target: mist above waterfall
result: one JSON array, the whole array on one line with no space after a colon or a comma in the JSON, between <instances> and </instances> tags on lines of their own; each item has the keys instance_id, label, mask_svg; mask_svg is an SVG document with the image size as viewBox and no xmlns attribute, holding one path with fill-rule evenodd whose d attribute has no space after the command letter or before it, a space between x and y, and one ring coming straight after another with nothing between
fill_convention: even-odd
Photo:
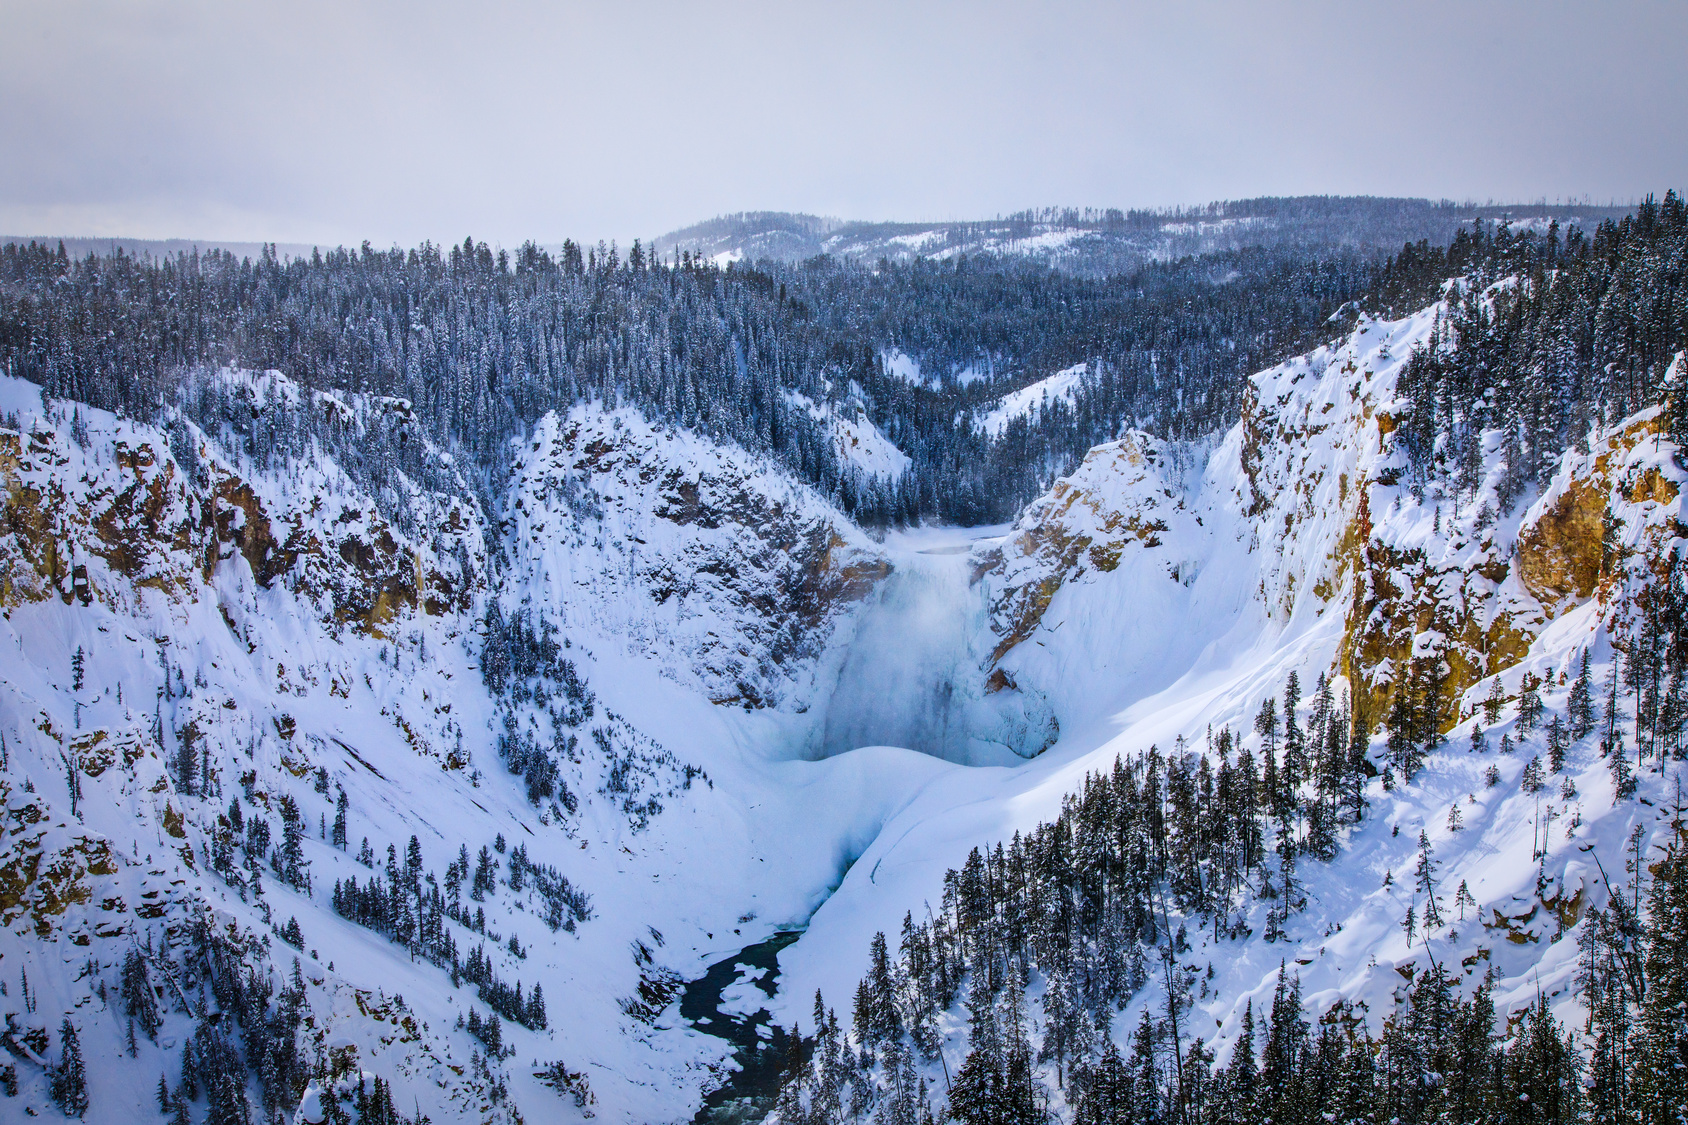
<instances>
[{"instance_id":1,"label":"mist above waterfall","mask_svg":"<svg viewBox=\"0 0 1688 1125\"><path fill-rule=\"evenodd\" d=\"M859 618L837 670L837 679L816 732L818 756L825 757L872 744L904 747L950 761L973 765L1012 764L1040 751L1047 742L1046 721L1025 722L1022 701L988 700L983 696L983 664L991 636L982 589L973 585L966 539L898 554L893 572Z\"/></svg>"}]
</instances>

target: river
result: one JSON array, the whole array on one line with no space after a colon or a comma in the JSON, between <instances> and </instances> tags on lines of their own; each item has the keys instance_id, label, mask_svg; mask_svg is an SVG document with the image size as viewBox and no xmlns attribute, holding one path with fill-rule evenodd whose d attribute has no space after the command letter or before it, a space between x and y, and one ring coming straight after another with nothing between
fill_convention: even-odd
<instances>
[{"instance_id":1,"label":"river","mask_svg":"<svg viewBox=\"0 0 1688 1125\"><path fill-rule=\"evenodd\" d=\"M737 1069L728 1073L723 1084L705 1095L704 1103L694 1118L694 1125L743 1125L762 1121L775 1105L791 1037L772 1023L771 1013L764 1007L748 1017L720 1010L725 990L746 977L745 967L760 972L754 983L771 999L777 990L778 953L802 934L799 930L782 931L710 966L704 976L686 984L680 998L680 1016L698 1031L731 1042Z\"/></svg>"}]
</instances>

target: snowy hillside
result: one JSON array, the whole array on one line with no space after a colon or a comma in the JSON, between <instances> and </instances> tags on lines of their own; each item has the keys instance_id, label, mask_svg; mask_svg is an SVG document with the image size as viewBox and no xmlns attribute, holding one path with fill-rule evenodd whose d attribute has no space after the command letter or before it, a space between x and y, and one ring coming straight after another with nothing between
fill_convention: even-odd
<instances>
[{"instance_id":1,"label":"snowy hillside","mask_svg":"<svg viewBox=\"0 0 1688 1125\"><path fill-rule=\"evenodd\" d=\"M975 424L984 433L999 438L1015 418L1027 418L1034 424L1039 415L1056 403L1071 403L1075 388L1081 383L1089 364L1079 363L1004 396L999 404L976 420Z\"/></svg>"},{"instance_id":2,"label":"snowy hillside","mask_svg":"<svg viewBox=\"0 0 1688 1125\"><path fill-rule=\"evenodd\" d=\"M280 474L249 474L201 434L189 442L88 409L45 405L32 385L6 381L6 636L0 705L0 780L10 814L1 952L21 1099L41 1107L63 1012L71 1013L90 1064L91 1120L130 1120L135 1092L179 1083L190 1044L197 1069L236 1042L271 1072L249 1092L256 1105L291 1111L296 1082L378 1075L399 1107L426 1106L433 1121L506 1119L517 1111L623 1120L687 1119L729 1045L686 1029L671 1012L680 979L782 925L800 924L909 788L944 765L912 752L881 750L807 763L808 705L827 631L888 572L884 555L823 501L756 460L617 412L546 419L518 462L495 538L481 512L397 481L406 534L325 455ZM280 376L225 375L256 413L283 403L345 415L348 426L405 404L301 396Z\"/></svg>"},{"instance_id":3,"label":"snowy hillside","mask_svg":"<svg viewBox=\"0 0 1688 1125\"><path fill-rule=\"evenodd\" d=\"M1541 990L1567 1025L1581 1025L1572 932L1610 894L1637 826L1642 850L1667 839L1674 797L1659 713L1618 676L1617 647L1634 654L1650 594L1673 574L1684 477L1657 406L1590 433L1538 495L1517 482L1505 433L1482 433L1467 488L1419 475L1403 441L1402 369L1440 330L1447 302L1397 321L1363 319L1346 338L1255 375L1239 423L1207 442L1170 442L1134 429L1099 447L1005 528L917 528L876 541L775 460L622 407L551 410L510 440L506 477L468 480L400 398L309 392L279 374L221 370L200 386L236 419L285 428L308 416L334 438L266 469L177 415L155 428L0 380L0 790L9 824L0 855L0 1009L19 1106L44 1113L68 1021L88 1062L89 1121L133 1121L138 1092L165 1089L143 1112L321 1119L377 1101L443 1121L689 1121L707 1095L769 1097L732 1073L793 1025L812 1035L814 992L845 1012L872 961L873 935L940 923L971 851L1033 836L1119 759L1192 778L1226 753L1274 762L1279 726L1256 722L1296 675L1302 694L1273 719L1335 748L1341 792L1296 777L1303 798L1335 819L1296 827L1308 849L1286 872L1259 856L1219 910L1167 903L1123 945L1113 1036L1123 1044L1177 975L1184 1030L1226 1064L1248 1011L1269 1008L1280 967L1294 964L1313 1020L1341 1001L1376 1036L1425 966L1458 966L1468 986L1492 971L1497 1008L1520 1014ZM787 399L825 425L841 462L893 479L909 464L858 409ZM968 1014L959 995L937 1012L920 1070L936 1105L967 1057ZM1084 364L1006 398L984 426L1036 418L1084 376ZM403 463L348 467L362 437L405 433ZM1617 686L1602 729L1574 724L1589 684ZM1053 978L1040 967L1024 981L1042 1046ZM1039 1069L1056 1113L1070 1117L1057 1060ZM1414 707L1415 751L1381 733ZM1181 943L1161 980L1146 972L1176 932ZM1427 847L1436 873L1428 895L1412 875ZM1439 900L1445 924L1402 926ZM870 1060L862 1083L902 1081Z\"/></svg>"},{"instance_id":4,"label":"snowy hillside","mask_svg":"<svg viewBox=\"0 0 1688 1125\"><path fill-rule=\"evenodd\" d=\"M1541 993L1567 1028L1584 1025L1575 927L1616 893L1635 894L1623 854L1652 854L1674 840L1675 774L1658 747L1659 713L1618 685L1606 728L1577 718L1579 689L1617 683L1614 641L1636 652L1635 596L1670 571L1684 475L1652 409L1591 436L1588 453L1570 452L1544 495L1502 503L1507 468L1500 434L1486 435L1487 462L1475 497L1412 487L1395 436L1396 378L1406 357L1436 329L1435 308L1398 322L1363 322L1349 339L1258 375L1244 420L1208 454L1135 435L1093 451L1079 470L1027 510L1001 544L975 553L979 582L990 592L993 686L1050 701L1062 737L1036 761L1013 771L941 776L890 823L782 959L786 1018L813 1029L810 999L817 986L840 1013L870 985L870 937L886 933L908 972L909 915L936 940L969 853L1055 820L1086 780L1157 745L1169 765L1187 753L1215 759L1215 743L1263 753L1255 715L1299 674L1302 730L1326 729L1312 685L1328 672L1337 707L1345 700L1379 732L1366 750L1365 817L1340 830L1333 862L1300 861L1296 903L1246 895L1224 926L1174 909L1165 924L1188 936L1177 957L1189 1028L1226 1064L1249 1004L1258 1015L1271 1007L1281 965L1297 973L1312 1021L1336 1008L1380 1036L1415 977L1451 965L1467 993L1490 972L1496 1008L1519 1019ZM1396 693L1436 675L1433 749L1407 780L1380 730ZM968 1056L967 1013L960 998L936 1019L943 1047L916 1070L936 1096ZM1149 950L1150 972L1113 1024L1129 1032L1148 1011L1164 1035L1165 988ZM1032 974L1024 1018L1035 1048L1051 1034L1047 968ZM891 1068L862 1079L888 1107L913 1091ZM1431 889L1414 878L1421 854L1431 856ZM1044 1091L1061 1089L1052 1060L1040 1070ZM817 1070L814 1097L834 1078Z\"/></svg>"}]
</instances>

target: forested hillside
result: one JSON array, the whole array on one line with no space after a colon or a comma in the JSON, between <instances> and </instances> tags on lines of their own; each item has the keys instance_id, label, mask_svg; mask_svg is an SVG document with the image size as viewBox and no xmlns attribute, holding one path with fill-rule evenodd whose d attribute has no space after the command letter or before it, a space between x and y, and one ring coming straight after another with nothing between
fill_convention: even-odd
<instances>
[{"instance_id":1,"label":"forested hillside","mask_svg":"<svg viewBox=\"0 0 1688 1125\"><path fill-rule=\"evenodd\" d=\"M1581 412L1639 401L1679 304L1681 202L1673 195L1591 235L1477 226L1443 250L1422 242L1380 266L1343 249L1246 249L1156 264L1104 279L1079 279L1011 256L924 260L872 269L831 260L720 269L687 256L665 264L642 251L566 246L556 258L531 245L495 257L484 244L398 251L352 250L284 262L211 253L153 261L121 256L73 260L50 247L8 247L0 256L0 358L8 371L41 383L51 394L144 418L177 396L189 370L206 364L280 370L307 388L400 396L413 403L432 434L492 475L506 434L574 401L632 402L647 414L771 453L867 524L894 524L934 515L968 524L1003 520L1123 425L1181 439L1218 431L1235 418L1243 377L1329 333L1332 314L1373 294L1395 301L1421 298L1425 282L1473 269L1551 275L1555 283L1496 323L1452 328L1495 333L1498 347L1548 321L1557 352L1506 357L1545 378L1568 374ZM902 476L875 480L840 463L815 422L788 395L841 404L855 392L873 423L914 462ZM966 421L1006 391L1082 361L1091 365L1081 390L1030 427L1011 425L993 442ZM880 361L889 349L904 351L937 376L977 368L993 374L966 384L901 379ZM353 459L378 476L381 462L407 463L403 444L380 442ZM211 430L228 424L221 404L185 395L194 418ZM258 451L296 450L305 433L276 433L252 441ZM1496 373L1513 391L1493 405L1503 410L1526 386Z\"/></svg>"},{"instance_id":2,"label":"forested hillside","mask_svg":"<svg viewBox=\"0 0 1688 1125\"><path fill-rule=\"evenodd\" d=\"M1676 1122L1685 1099L1681 959L1688 922L1680 777L1687 742L1688 208L1672 193L1589 230L1483 223L1390 252L1287 239L1086 274L1013 252L745 263L600 246L498 253L483 244L278 256L72 257L55 246L0 247L0 1042L0 1111L85 1113L89 1120L446 1122L743 1120L1148 1123Z\"/></svg>"},{"instance_id":3,"label":"forested hillside","mask_svg":"<svg viewBox=\"0 0 1688 1125\"><path fill-rule=\"evenodd\" d=\"M1309 340L1338 306L1364 292L1372 271L1356 257L1327 260L1251 251L1146 268L1130 277L1088 282L1016 260L918 262L883 272L823 259L798 266L716 268L685 257L677 264L652 262L636 244L628 254L570 246L556 259L530 245L511 256L469 244L404 252L340 251L303 261L245 260L214 254L145 262L126 257L70 259L42 247L5 250L0 315L5 367L71 399L147 418L178 397L185 373L204 364L280 370L305 386L404 397L437 436L490 478L500 467L504 435L577 401L630 402L649 415L772 454L870 524L899 523L930 514L969 523L1005 519L1095 441L1129 417L1179 434L1209 431L1233 413L1241 375ZM1099 360L1097 392L1071 414L993 443L972 432L966 418L1008 389L1088 358ZM872 422L914 461L910 472L874 482L841 462L794 393L821 404L860 398ZM884 372L880 355L893 346L921 357L930 371L956 370L975 362L1002 374L970 385L913 383ZM224 426L226 410L186 395L192 415L212 428ZM254 441L254 449L298 449L308 434L280 433ZM407 449L377 444L356 460L407 463Z\"/></svg>"},{"instance_id":4,"label":"forested hillside","mask_svg":"<svg viewBox=\"0 0 1688 1125\"><path fill-rule=\"evenodd\" d=\"M1444 250L1410 246L1387 268L1377 306L1407 309L1438 295L1438 306L1336 354L1318 353L1257 376L1239 460L1247 505L1283 505L1283 531L1353 568L1338 687L1321 673L1309 692L1294 671L1239 725L1179 730L1175 746L1140 749L1084 774L1055 817L976 849L942 875L942 894L854 957L868 968L852 994L817 996L806 1039L794 1028L778 1121L832 1123L875 1113L883 1121L1098 1122L1676 1121L1684 1094L1681 947L1688 920L1688 841L1678 779L1688 731L1688 604L1683 594L1678 488L1688 230L1680 200L1670 196L1620 225L1536 240L1477 229ZM1050 586L1120 565L1119 552L1154 547L1189 569L1191 523L1110 496L1092 517L1099 474L1086 465L1046 522L1009 541L1025 562L987 565L1042 597L1036 611L1072 629L1095 602L1054 602ZM1357 523L1335 534L1312 492L1340 470L1342 506L1360 484ZM1050 634L1006 616L1008 641ZM1520 879L1493 866L1508 851L1530 874ZM1346 434L1340 407L1357 408L1365 430ZM1311 455L1359 443L1358 462ZM1042 653L1008 672L1025 686ZM1189 495L1177 506L1219 518Z\"/></svg>"}]
</instances>

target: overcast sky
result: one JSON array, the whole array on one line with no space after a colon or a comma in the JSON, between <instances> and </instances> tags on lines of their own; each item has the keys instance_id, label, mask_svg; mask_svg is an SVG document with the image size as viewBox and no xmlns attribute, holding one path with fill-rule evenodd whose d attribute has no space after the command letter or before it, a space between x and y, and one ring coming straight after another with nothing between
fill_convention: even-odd
<instances>
[{"instance_id":1,"label":"overcast sky","mask_svg":"<svg viewBox=\"0 0 1688 1125\"><path fill-rule=\"evenodd\" d=\"M555 3L182 0L0 0L0 233L395 243L475 237L501 243L651 236L721 212L771 208L867 219L968 219L1044 205L1156 206L1267 194L1360 193L1479 199L1631 198L1688 184L1688 2L1320 3L1211 2L1002 4L985 2Z\"/></svg>"}]
</instances>

